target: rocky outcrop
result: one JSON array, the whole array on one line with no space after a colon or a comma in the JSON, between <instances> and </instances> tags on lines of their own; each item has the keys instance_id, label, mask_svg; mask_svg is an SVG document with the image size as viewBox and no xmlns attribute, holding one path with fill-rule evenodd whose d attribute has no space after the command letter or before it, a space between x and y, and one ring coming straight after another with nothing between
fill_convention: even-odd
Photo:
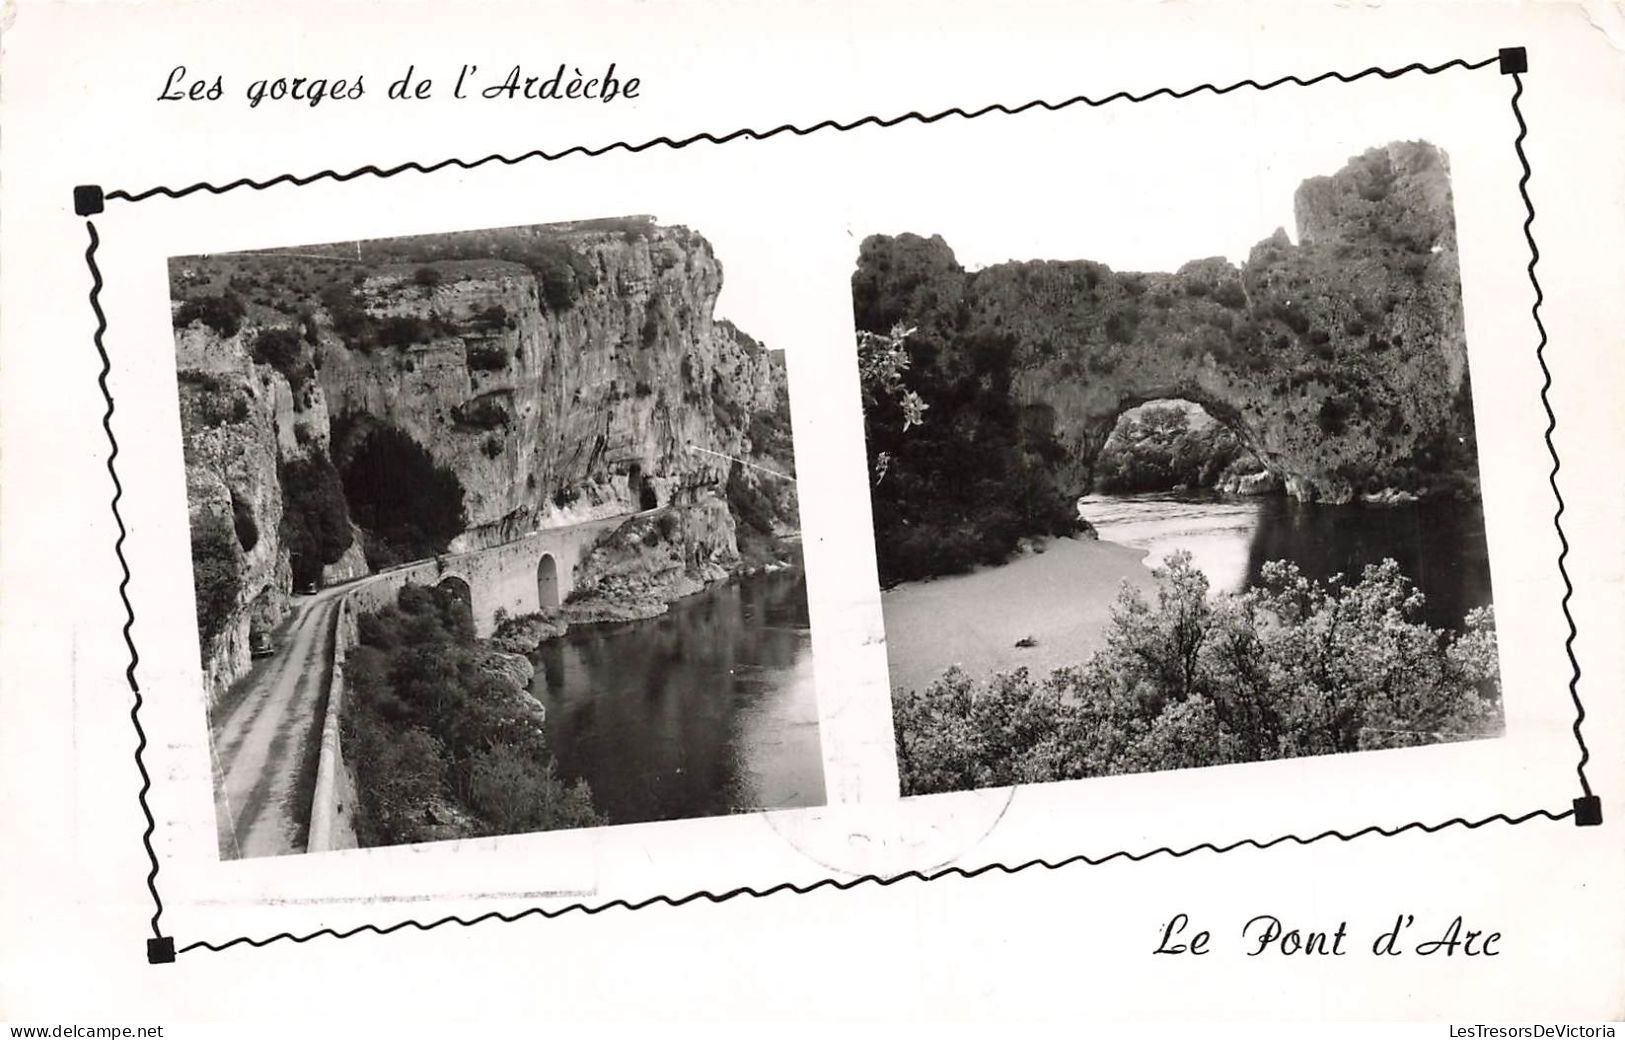
<instances>
[{"instance_id":1,"label":"rocky outcrop","mask_svg":"<svg viewBox=\"0 0 1625 1040\"><path fill-rule=\"evenodd\" d=\"M700 591L711 583L726 578L739 560L734 519L724 499L710 496L698 502L654 516L636 518L605 536L582 561L573 591L561 614L571 624L634 620L665 614L670 602Z\"/></svg>"},{"instance_id":2,"label":"rocky outcrop","mask_svg":"<svg viewBox=\"0 0 1625 1040\"><path fill-rule=\"evenodd\" d=\"M291 581L288 556L278 536L284 510L278 471L284 440L292 441L292 397L285 379L251 362L238 337L221 338L198 328L177 333L178 384L190 529L196 543L199 533L211 528L232 532L224 547L236 576L228 602L218 603L217 614L210 612L211 589L199 587L200 625L213 630L200 634L205 686L211 701L250 665L252 636L272 629L285 617Z\"/></svg>"},{"instance_id":3,"label":"rocky outcrop","mask_svg":"<svg viewBox=\"0 0 1625 1040\"><path fill-rule=\"evenodd\" d=\"M487 649L480 659L479 665L482 671L499 679L518 695L533 700L527 691L534 676L534 667L527 657L517 653L507 652L497 649Z\"/></svg>"},{"instance_id":4,"label":"rocky outcrop","mask_svg":"<svg viewBox=\"0 0 1625 1040\"><path fill-rule=\"evenodd\" d=\"M896 321L923 326L917 338L959 345L969 364L1007 364L1013 395L1046 421L1065 452L1057 474L1070 493L1089 489L1094 462L1121 413L1149 400L1179 398L1195 402L1229 427L1297 499L1341 502L1388 486L1420 494L1475 487L1477 478L1449 170L1444 153L1424 142L1372 148L1334 175L1307 180L1296 195L1298 244L1281 231L1257 245L1241 269L1220 258L1192 261L1173 273L1123 273L1089 261L1033 261L964 272L942 238L878 237L865 241L854 285L860 311L875 312L872 300L893 301Z\"/></svg>"}]
</instances>

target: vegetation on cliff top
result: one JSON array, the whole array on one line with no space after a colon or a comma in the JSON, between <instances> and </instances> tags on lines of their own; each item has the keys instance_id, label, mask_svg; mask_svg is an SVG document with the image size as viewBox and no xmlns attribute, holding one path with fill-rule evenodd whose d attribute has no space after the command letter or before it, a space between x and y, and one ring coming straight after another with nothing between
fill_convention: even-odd
<instances>
[{"instance_id":1,"label":"vegetation on cliff top","mask_svg":"<svg viewBox=\"0 0 1625 1040\"><path fill-rule=\"evenodd\" d=\"M1084 664L1035 679L1024 669L979 682L954 667L925 691L895 691L893 701L896 747L904 795L1436 743L1499 735L1504 727L1493 621L1487 608L1470 613L1464 633L1443 633L1418 620L1423 600L1391 560L1367 569L1358 582L1310 582L1289 563L1267 564L1262 587L1210 597L1207 579L1179 552L1156 570L1156 601L1126 586L1114 610L1108 646Z\"/></svg>"},{"instance_id":2,"label":"vegetation on cliff top","mask_svg":"<svg viewBox=\"0 0 1625 1040\"><path fill-rule=\"evenodd\" d=\"M408 585L399 592L396 605L358 617L359 643L347 655L345 672L350 694L345 700L341 725L347 760L355 771L360 804L356 822L363 846L601 825L606 821L594 808L587 784L561 781L543 734L540 708L510 680L483 665L488 652L476 643L470 606L450 589Z\"/></svg>"}]
</instances>

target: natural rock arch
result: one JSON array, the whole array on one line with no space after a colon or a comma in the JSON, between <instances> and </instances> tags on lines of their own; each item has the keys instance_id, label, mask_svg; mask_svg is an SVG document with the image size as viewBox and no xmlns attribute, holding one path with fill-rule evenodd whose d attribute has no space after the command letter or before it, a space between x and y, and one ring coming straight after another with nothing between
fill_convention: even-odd
<instances>
[{"instance_id":1,"label":"natural rock arch","mask_svg":"<svg viewBox=\"0 0 1625 1040\"><path fill-rule=\"evenodd\" d=\"M1308 179L1296 194L1298 244L1279 231L1257 245L1241 268L1220 257L1193 261L1170 273L1119 272L1087 260L1012 262L967 272L941 237L876 236L864 241L852 287L860 328L873 332L910 326L916 363L949 373L973 370L1005 381L1027 424L1058 444L1055 479L1067 494L1087 491L1098 454L1120 413L1143 401L1176 397L1195 402L1232 430L1297 499L1339 502L1387 487L1431 491L1478 478L1448 162L1433 145L1408 141L1370 150L1333 176Z\"/></svg>"}]
</instances>

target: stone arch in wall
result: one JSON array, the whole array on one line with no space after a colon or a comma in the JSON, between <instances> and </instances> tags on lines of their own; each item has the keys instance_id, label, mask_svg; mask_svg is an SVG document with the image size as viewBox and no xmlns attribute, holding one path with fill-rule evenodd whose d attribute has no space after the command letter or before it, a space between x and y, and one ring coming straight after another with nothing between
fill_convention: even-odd
<instances>
[{"instance_id":1,"label":"stone arch in wall","mask_svg":"<svg viewBox=\"0 0 1625 1040\"><path fill-rule=\"evenodd\" d=\"M458 575L448 575L440 580L437 584L437 588L449 590L472 609L473 603L473 593L468 581Z\"/></svg>"},{"instance_id":2,"label":"stone arch in wall","mask_svg":"<svg viewBox=\"0 0 1625 1040\"><path fill-rule=\"evenodd\" d=\"M544 553L538 561L536 575L538 602L540 608L545 610L558 608L561 604L560 587L557 561L551 553Z\"/></svg>"}]
</instances>

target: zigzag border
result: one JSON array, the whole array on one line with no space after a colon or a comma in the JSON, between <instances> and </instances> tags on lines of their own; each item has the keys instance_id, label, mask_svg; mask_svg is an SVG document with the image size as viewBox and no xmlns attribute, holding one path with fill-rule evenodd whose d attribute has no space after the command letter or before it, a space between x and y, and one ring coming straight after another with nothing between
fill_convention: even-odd
<instances>
[{"instance_id":1,"label":"zigzag border","mask_svg":"<svg viewBox=\"0 0 1625 1040\"><path fill-rule=\"evenodd\" d=\"M1556 483L1561 463L1552 437L1557 421L1548 396L1553 381L1544 356L1549 339L1539 313L1544 296L1534 271L1540 255L1531 231L1536 211L1526 188L1532 174L1523 146L1528 130L1519 107L1527 61L1523 48L1504 48L1497 56L1473 62L1458 58L1434 66L1413 63L1397 69L1369 68L1351 74L1329 71L1306 79L1291 74L1262 84L1250 78L1221 87L1206 83L1184 89L1160 88L1141 94L1118 92L1099 99L1080 95L1056 102L1036 99L1012 107L999 102L970 112L958 107L927 115L914 111L887 118L871 115L848 122L826 120L802 128L788 123L765 131L743 128L719 135L704 132L680 139L659 137L636 144L620 141L597 147L573 146L554 153L538 149L511 156L495 154L472 160L449 158L427 165L414 161L387 168L368 165L342 173L328 169L305 175L282 174L263 181L243 178L220 185L202 181L175 190L161 185L134 192L86 185L75 188L75 212L86 217L102 211L107 200L134 203L159 196L177 200L202 191L218 195L244 188L264 190L285 184L296 187L326 180L342 183L365 176L391 177L408 171L429 174L448 168L470 170L492 163L512 165L536 159L555 161L574 156L589 158L619 150L634 154L659 146L677 149L701 143L723 145L738 139L763 140L782 135L806 136L828 130L843 132L868 127L885 128L911 122L929 125L955 115L968 120L994 114L1016 116L1035 109L1053 112L1081 104L1095 108L1121 100L1136 103L1162 98L1176 100L1202 93L1224 95L1248 87L1261 92L1289 84L1306 87L1329 81L1351 83L1373 75L1388 80L1412 73L1432 75L1456 68L1471 71L1496 65L1516 83L1511 106L1520 131L1513 144L1524 173L1517 186L1528 213L1523 228L1532 255L1527 269L1536 297L1531 313L1541 336L1535 352L1544 376L1541 397L1548 419L1545 440L1553 465L1548 479L1558 506L1552 520L1562 546L1557 563L1566 591L1560 604L1569 628L1564 647L1572 668L1568 688L1577 713L1572 729L1581 754L1576 768L1583 795L1566 811L1538 809L1513 818L1501 813L1471 822L1460 817L1433 824L1413 822L1393 827L1371 825L1347 834L1333 829L1306 838L1289 834L1262 841L1250 838L1221 846L1208 842L1180 850L1163 847L1141 852L1119 851L1096 857L1082 853L1056 861L1033 859L1014 866L995 863L972 869L950 867L928 874L913 870L896 875L821 880L805 885L784 883L761 889L742 887L718 894L703 890L675 898L662 895L635 902L619 899L593 906L579 903L555 909L532 907L511 913L493 912L469 918L449 916L426 922L410 918L385 926L367 924L341 932L328 927L299 936L285 931L265 938L239 937L220 942L196 941L177 949L159 925L164 906L156 884L160 865L151 841L156 825L148 802L151 780L142 757L148 742L139 717L143 699L135 674L140 655L130 634L136 615L126 592L131 576L123 548L127 534L119 508L122 491L115 464L119 448L112 426L114 400L106 383L112 364L102 339L108 326L98 298L104 285L94 257L100 242L94 223L87 220L90 243L84 256L93 281L88 301L98 320L93 340L103 365L98 381L108 407L102 420L112 450L106 464L116 489L110 506L120 533L114 547L123 573L118 592L127 612L122 632L131 657L125 676L136 698L130 714L138 739L134 757L143 782L137 798L148 824L142 838L151 867L146 880L155 906L147 948L150 963L168 963L180 953L202 950L220 952L239 946L259 948L278 942L302 943L325 937L343 939L370 932L383 936L408 928L425 931L453 924L469 926L496 921L510 923L529 917L551 919L573 913L592 915L614 909L637 910L660 904L675 907L698 901L718 903L740 896L764 897L786 892L803 895L823 889L843 891L870 884L884 887L910 880L927 882L946 877L974 878L994 871L1012 875L1036 867L1054 870L1081 864L1097 866L1119 859L1136 862L1162 855L1178 858L1205 851L1220 855L1246 846L1262 851L1288 842L1305 846L1331 838L1346 842L1372 835L1391 837L1411 831L1432 834L1455 826L1473 830L1498 821L1512 827L1540 818L1555 823L1572 817L1581 826L1601 824L1601 806L1584 773L1590 756L1581 731L1586 714L1578 690L1581 668L1572 648L1578 631L1569 606L1574 590L1566 564L1569 546L1561 521L1566 506Z\"/></svg>"}]
</instances>

